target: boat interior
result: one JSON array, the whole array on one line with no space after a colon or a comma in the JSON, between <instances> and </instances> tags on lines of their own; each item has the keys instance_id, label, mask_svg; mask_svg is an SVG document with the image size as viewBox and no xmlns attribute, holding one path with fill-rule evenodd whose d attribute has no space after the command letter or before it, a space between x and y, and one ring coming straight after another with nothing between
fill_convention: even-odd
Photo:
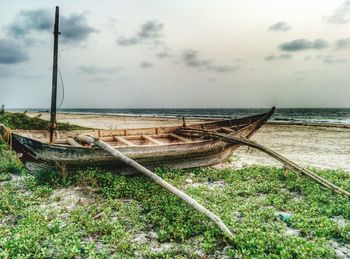
<instances>
[{"instance_id":1,"label":"boat interior","mask_svg":"<svg viewBox=\"0 0 350 259\"><path fill-rule=\"evenodd\" d=\"M115 147L132 146L145 146L181 144L186 144L204 141L204 139L196 137L182 136L176 134L176 130L179 127L164 127L162 128L141 128L127 129L105 130L89 130L67 131L55 131L54 140L54 144L59 145L77 147L88 147L88 146L77 142L74 138L76 135L81 134L93 136L102 140ZM231 134L236 134L237 132L258 123L265 117L260 115L260 116L254 116L238 119L223 120L212 122L207 122L200 124L189 125L186 127L201 129L212 130L220 133ZM27 137L45 143L49 143L49 131L41 130L19 130L14 132L24 137Z\"/></svg>"}]
</instances>

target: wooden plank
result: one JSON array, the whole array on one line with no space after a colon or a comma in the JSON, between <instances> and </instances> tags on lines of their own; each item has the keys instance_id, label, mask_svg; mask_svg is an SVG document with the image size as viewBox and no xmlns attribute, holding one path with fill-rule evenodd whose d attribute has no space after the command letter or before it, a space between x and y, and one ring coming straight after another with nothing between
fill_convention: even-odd
<instances>
[{"instance_id":1,"label":"wooden plank","mask_svg":"<svg viewBox=\"0 0 350 259\"><path fill-rule=\"evenodd\" d=\"M54 142L56 144L67 144L68 140L67 142L67 139L55 139Z\"/></svg>"},{"instance_id":2,"label":"wooden plank","mask_svg":"<svg viewBox=\"0 0 350 259\"><path fill-rule=\"evenodd\" d=\"M340 194L347 195L345 196L350 197L350 193L347 191L339 187L309 170L297 164L276 152L255 142L243 137L232 136L232 135L216 133L211 131L202 130L187 128L182 128L178 130L184 134L190 134L190 136L201 136L233 144L239 144L254 148L263 152L274 158L283 164L290 169L305 175L309 177L321 185Z\"/></svg>"},{"instance_id":3,"label":"wooden plank","mask_svg":"<svg viewBox=\"0 0 350 259\"><path fill-rule=\"evenodd\" d=\"M154 139L169 138L169 134L165 133L165 134L149 135L150 136Z\"/></svg>"},{"instance_id":4,"label":"wooden plank","mask_svg":"<svg viewBox=\"0 0 350 259\"><path fill-rule=\"evenodd\" d=\"M136 145L123 137L119 136L113 136L115 140L116 140L123 143L124 144L128 146L134 146Z\"/></svg>"},{"instance_id":5,"label":"wooden plank","mask_svg":"<svg viewBox=\"0 0 350 259\"><path fill-rule=\"evenodd\" d=\"M103 141L108 142L110 142L113 141L111 142L115 141L115 137L101 137L100 139Z\"/></svg>"},{"instance_id":6,"label":"wooden plank","mask_svg":"<svg viewBox=\"0 0 350 259\"><path fill-rule=\"evenodd\" d=\"M67 138L68 145L69 143L71 146L78 147L84 147L82 145L72 138Z\"/></svg>"},{"instance_id":7,"label":"wooden plank","mask_svg":"<svg viewBox=\"0 0 350 259\"><path fill-rule=\"evenodd\" d=\"M142 135L142 139L143 138L151 142L152 143L159 145L163 145L166 144L162 142L153 138L150 136L146 135Z\"/></svg>"},{"instance_id":8,"label":"wooden plank","mask_svg":"<svg viewBox=\"0 0 350 259\"><path fill-rule=\"evenodd\" d=\"M230 128L226 127L221 127L221 129L227 132L236 132L236 131Z\"/></svg>"},{"instance_id":9,"label":"wooden plank","mask_svg":"<svg viewBox=\"0 0 350 259\"><path fill-rule=\"evenodd\" d=\"M182 141L185 142L190 142L192 141L188 139L180 136L173 133L170 133L169 136L170 136L177 139Z\"/></svg>"}]
</instances>

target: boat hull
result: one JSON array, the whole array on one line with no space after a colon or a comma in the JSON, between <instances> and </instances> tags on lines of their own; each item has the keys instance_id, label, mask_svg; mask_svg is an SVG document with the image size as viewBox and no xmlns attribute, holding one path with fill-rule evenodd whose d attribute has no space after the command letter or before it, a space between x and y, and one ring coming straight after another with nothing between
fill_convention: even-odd
<instances>
[{"instance_id":1,"label":"boat hull","mask_svg":"<svg viewBox=\"0 0 350 259\"><path fill-rule=\"evenodd\" d=\"M17 135L13 136L13 146L16 152L19 153L27 168L32 171L40 169L50 169L64 167L69 170L76 170L89 167L97 167L117 171L123 174L133 173L133 171L107 152L103 150L95 148L85 148L73 147L67 148L62 146L50 145ZM231 156L233 152L239 145L229 145L225 143L217 141L200 141L200 142L185 144L177 144L160 146L121 147L117 149L132 159L145 166L151 169L158 167L189 168L213 165L224 162Z\"/></svg>"},{"instance_id":2,"label":"boat hull","mask_svg":"<svg viewBox=\"0 0 350 259\"><path fill-rule=\"evenodd\" d=\"M107 152L97 147L71 146L56 144L49 144L45 141L38 139L39 135L47 135L47 131L12 132L12 141L14 150L18 153L21 159L29 170L48 169L57 168L62 171L74 170L91 167L98 167L106 169L111 169L119 173L126 174L133 173L132 169L128 168L120 161ZM239 146L236 144L230 144L219 141L198 138L180 142L172 142L161 144L139 144L128 146L119 146L114 147L130 158L151 169L158 167L191 168L196 167L215 165L226 161ZM233 135L248 138L251 136L263 125L272 114L274 109L266 113L238 119L226 120L193 125L193 127L211 129L225 129L231 130ZM116 136L144 136L144 135L156 137L162 134L175 135L177 127L168 127L164 128L153 128L107 131L100 130L91 132L81 132L77 131L69 132L59 132L60 136L66 138L80 134L95 134L96 137L113 138Z\"/></svg>"}]
</instances>

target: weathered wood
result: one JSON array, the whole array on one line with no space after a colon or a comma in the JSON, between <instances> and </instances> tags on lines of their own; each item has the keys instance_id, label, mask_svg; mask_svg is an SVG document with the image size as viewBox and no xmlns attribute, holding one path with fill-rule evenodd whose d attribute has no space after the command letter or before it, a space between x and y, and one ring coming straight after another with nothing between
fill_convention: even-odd
<instances>
[{"instance_id":1,"label":"weathered wood","mask_svg":"<svg viewBox=\"0 0 350 259\"><path fill-rule=\"evenodd\" d=\"M307 169L302 167L297 164L274 151L255 142L244 138L237 137L230 135L218 133L214 131L201 130L197 129L184 128L180 128L177 132L187 135L191 135L202 136L213 139L234 144L239 144L248 146L259 150L269 155L277 160L281 162L287 167L292 170L299 172L307 176L315 181L321 185L333 191L346 196L350 198L350 193L347 191L337 186Z\"/></svg>"},{"instance_id":2,"label":"weathered wood","mask_svg":"<svg viewBox=\"0 0 350 259\"><path fill-rule=\"evenodd\" d=\"M56 121L57 89L57 78L58 56L58 47L59 25L59 8L60 7L56 6L55 13L54 34L54 38L53 59L53 64L52 85L51 101L50 118L50 129L49 127L50 135L50 143L54 142L53 141L53 135L56 128Z\"/></svg>"},{"instance_id":3,"label":"weathered wood","mask_svg":"<svg viewBox=\"0 0 350 259\"><path fill-rule=\"evenodd\" d=\"M227 132L234 133L232 132L236 132L236 131L230 128L225 127L221 127L221 129Z\"/></svg>"},{"instance_id":4,"label":"weathered wood","mask_svg":"<svg viewBox=\"0 0 350 259\"><path fill-rule=\"evenodd\" d=\"M69 144L72 146L78 147L82 147L82 145L72 138L67 138L68 145Z\"/></svg>"},{"instance_id":5,"label":"weathered wood","mask_svg":"<svg viewBox=\"0 0 350 259\"><path fill-rule=\"evenodd\" d=\"M157 175L141 165L135 161L129 158L119 151L108 144L102 141L89 136L84 136L80 135L75 138L80 142L83 142L96 145L113 155L117 159L132 167L149 178L153 181L179 198L188 204L200 213L205 215L213 221L229 238L233 238L233 234L217 215L214 214L200 204L189 196L175 187L170 184Z\"/></svg>"},{"instance_id":6,"label":"weathered wood","mask_svg":"<svg viewBox=\"0 0 350 259\"><path fill-rule=\"evenodd\" d=\"M188 139L180 136L173 133L170 133L169 136L170 136L184 142L189 142L192 141Z\"/></svg>"},{"instance_id":7,"label":"weathered wood","mask_svg":"<svg viewBox=\"0 0 350 259\"><path fill-rule=\"evenodd\" d=\"M55 139L54 142L56 144L64 144L62 145L66 144L65 145L69 144L67 139Z\"/></svg>"},{"instance_id":8,"label":"weathered wood","mask_svg":"<svg viewBox=\"0 0 350 259\"><path fill-rule=\"evenodd\" d=\"M115 140L116 140L123 143L124 144L128 146L134 146L136 145L123 137L119 136L113 136Z\"/></svg>"},{"instance_id":9,"label":"weathered wood","mask_svg":"<svg viewBox=\"0 0 350 259\"><path fill-rule=\"evenodd\" d=\"M188 126L186 125L186 121L185 116L182 117L183 123L183 127L184 127Z\"/></svg>"},{"instance_id":10,"label":"weathered wood","mask_svg":"<svg viewBox=\"0 0 350 259\"><path fill-rule=\"evenodd\" d=\"M166 144L162 142L153 138L150 136L146 135L142 135L142 139L143 138L151 142L152 143L159 145L163 145Z\"/></svg>"}]
</instances>

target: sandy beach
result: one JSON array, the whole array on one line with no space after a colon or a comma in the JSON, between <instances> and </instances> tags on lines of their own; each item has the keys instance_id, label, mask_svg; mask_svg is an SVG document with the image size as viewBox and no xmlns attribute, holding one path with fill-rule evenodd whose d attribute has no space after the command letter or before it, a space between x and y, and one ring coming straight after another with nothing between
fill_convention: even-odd
<instances>
[{"instance_id":1,"label":"sandy beach","mask_svg":"<svg viewBox=\"0 0 350 259\"><path fill-rule=\"evenodd\" d=\"M132 116L110 115L86 114L63 113L59 113L57 116L57 121L67 123L83 126L91 128L102 129L114 129L137 128L157 127L168 126L177 126L182 125L183 121L181 117L177 118L158 117L144 116ZM50 113L39 113L29 112L26 114L30 117L40 116L41 119L48 120L50 119ZM203 122L203 120L195 119L186 119L186 123L194 124Z\"/></svg>"},{"instance_id":2,"label":"sandy beach","mask_svg":"<svg viewBox=\"0 0 350 259\"><path fill-rule=\"evenodd\" d=\"M350 171L350 128L318 126L288 125L269 124L264 126L251 138L254 140L282 154L288 158L304 166L334 169L344 169ZM182 125L182 118L176 118L133 116L94 115L83 114L62 113L57 116L58 121L94 128L107 129L166 126ZM241 147L233 156L230 162L218 166L227 166L240 167L248 165L266 165L279 166L280 164L262 152L245 147ZM200 123L202 120L194 119L186 119L187 124ZM48 120L50 115L44 112L40 118ZM33 117L38 116L38 113L28 113L28 116Z\"/></svg>"},{"instance_id":3,"label":"sandy beach","mask_svg":"<svg viewBox=\"0 0 350 259\"><path fill-rule=\"evenodd\" d=\"M305 166L334 169L344 169L350 171L350 128L313 126L285 125L277 125L269 124L262 127L251 139L268 147L292 160ZM262 152L245 147L241 147L234 155L236 160L231 163L235 166L251 165L255 164L264 165L280 165L280 164Z\"/></svg>"}]
</instances>

